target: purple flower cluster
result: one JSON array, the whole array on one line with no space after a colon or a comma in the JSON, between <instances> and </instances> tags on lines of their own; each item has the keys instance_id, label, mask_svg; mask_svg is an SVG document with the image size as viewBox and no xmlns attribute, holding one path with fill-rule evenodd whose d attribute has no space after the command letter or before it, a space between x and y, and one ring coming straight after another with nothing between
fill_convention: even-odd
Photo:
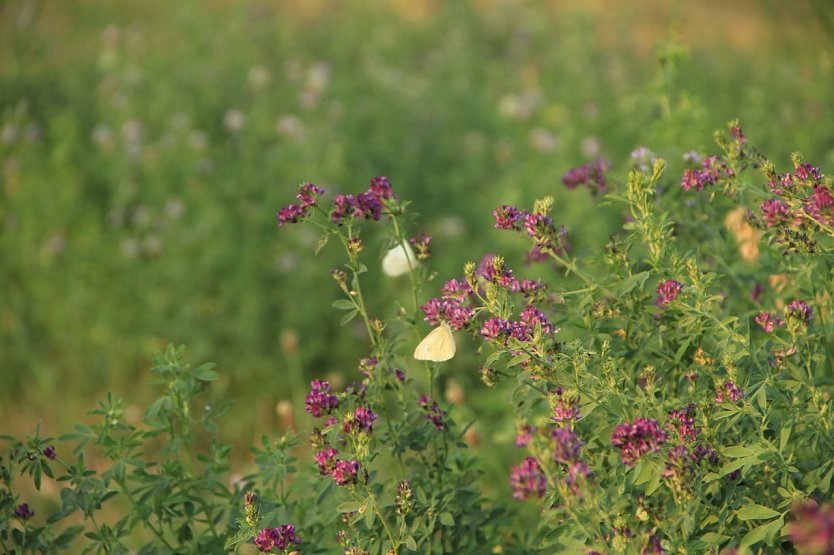
<instances>
[{"instance_id":1,"label":"purple flower cluster","mask_svg":"<svg viewBox=\"0 0 834 555\"><path fill-rule=\"evenodd\" d=\"M512 466L510 477L510 484L513 491L513 498L520 500L525 500L531 497L535 497L540 498L544 496L546 489L547 479L536 459L532 457L527 457L518 465Z\"/></svg>"},{"instance_id":2,"label":"purple flower cluster","mask_svg":"<svg viewBox=\"0 0 834 555\"><path fill-rule=\"evenodd\" d=\"M385 201L397 202L398 198L393 193L389 180L385 177L375 177L370 182L368 190L358 195L344 194L336 195L333 208L330 214L330 218L333 223L341 225L347 219L352 218L372 220L380 220Z\"/></svg>"},{"instance_id":3,"label":"purple flower cluster","mask_svg":"<svg viewBox=\"0 0 834 555\"><path fill-rule=\"evenodd\" d=\"M760 208L760 212L763 220L768 227L773 227L785 224L789 218L789 208L787 204L781 200L777 199L768 199L761 204Z\"/></svg>"},{"instance_id":4,"label":"purple flower cluster","mask_svg":"<svg viewBox=\"0 0 834 555\"><path fill-rule=\"evenodd\" d=\"M43 453L46 458L50 460L55 460L55 459L57 455L56 450L54 446L50 444L44 448Z\"/></svg>"},{"instance_id":5,"label":"purple flower cluster","mask_svg":"<svg viewBox=\"0 0 834 555\"><path fill-rule=\"evenodd\" d=\"M744 397L744 392L735 384L733 380L726 380L716 387L716 392L715 403L723 403L726 399L730 402L735 402Z\"/></svg>"},{"instance_id":6,"label":"purple flower cluster","mask_svg":"<svg viewBox=\"0 0 834 555\"><path fill-rule=\"evenodd\" d=\"M548 320L546 315L538 309L529 305L520 313L519 322L521 330L529 336L532 336L537 328L540 328L541 332L546 335L554 333L559 330Z\"/></svg>"},{"instance_id":7,"label":"purple flower cluster","mask_svg":"<svg viewBox=\"0 0 834 555\"><path fill-rule=\"evenodd\" d=\"M761 328L766 333L772 333L776 327L782 327L785 323L782 319L775 315L773 315L768 312L761 312L753 319Z\"/></svg>"},{"instance_id":8,"label":"purple flower cluster","mask_svg":"<svg viewBox=\"0 0 834 555\"><path fill-rule=\"evenodd\" d=\"M27 520L35 515L34 511L30 509L27 503L22 503L16 508L15 512L15 516L22 520Z\"/></svg>"},{"instance_id":9,"label":"purple flower cluster","mask_svg":"<svg viewBox=\"0 0 834 555\"><path fill-rule=\"evenodd\" d=\"M558 423L567 422L573 422L578 421L581 417L578 405L579 401L579 397L567 397L561 388L557 388L555 398L552 402L553 408L553 421Z\"/></svg>"},{"instance_id":10,"label":"purple flower cluster","mask_svg":"<svg viewBox=\"0 0 834 555\"><path fill-rule=\"evenodd\" d=\"M254 541L260 552L272 552L273 549L286 550L292 545L300 545L302 540L295 535L295 526L291 524L286 524L273 528L261 529Z\"/></svg>"},{"instance_id":11,"label":"purple flower cluster","mask_svg":"<svg viewBox=\"0 0 834 555\"><path fill-rule=\"evenodd\" d=\"M331 474L337 485L341 486L358 483L358 475L360 467L358 461L354 460L349 461L345 460L337 460Z\"/></svg>"},{"instance_id":12,"label":"purple flower cluster","mask_svg":"<svg viewBox=\"0 0 834 555\"><path fill-rule=\"evenodd\" d=\"M336 461L336 457L339 451L332 447L326 447L315 454L314 459L319 469L320 475L331 475L335 467Z\"/></svg>"},{"instance_id":13,"label":"purple flower cluster","mask_svg":"<svg viewBox=\"0 0 834 555\"><path fill-rule=\"evenodd\" d=\"M313 380L311 383L311 392L305 397L305 410L316 418L321 417L323 413L329 413L340 405L337 397L330 393L331 387L329 382L321 380Z\"/></svg>"},{"instance_id":14,"label":"purple flower cluster","mask_svg":"<svg viewBox=\"0 0 834 555\"><path fill-rule=\"evenodd\" d=\"M369 433L373 432L373 422L377 419L377 415L369 408L359 406L353 412L346 415L343 428L345 433L354 433L358 431Z\"/></svg>"},{"instance_id":15,"label":"purple flower cluster","mask_svg":"<svg viewBox=\"0 0 834 555\"><path fill-rule=\"evenodd\" d=\"M424 319L435 326L445 321L456 331L460 331L468 326L474 314L474 310L453 299L434 298L420 307L425 315Z\"/></svg>"},{"instance_id":16,"label":"purple flower cluster","mask_svg":"<svg viewBox=\"0 0 834 555\"><path fill-rule=\"evenodd\" d=\"M324 194L324 189L309 183L305 183L300 186L299 191L296 196L300 204L291 204L278 211L277 218L279 225L291 223L297 223L307 216L310 207L317 205L318 200L318 196Z\"/></svg>"},{"instance_id":17,"label":"purple flower cluster","mask_svg":"<svg viewBox=\"0 0 834 555\"><path fill-rule=\"evenodd\" d=\"M693 477L695 473L695 469L692 463L692 457L688 448L684 445L677 445L668 452L664 470L662 476L666 478L672 489L677 492L682 493L691 491Z\"/></svg>"},{"instance_id":18,"label":"purple flower cluster","mask_svg":"<svg viewBox=\"0 0 834 555\"><path fill-rule=\"evenodd\" d=\"M532 442L533 436L537 429L534 425L524 425L518 432L515 439L515 445L518 447L526 447Z\"/></svg>"},{"instance_id":19,"label":"purple flower cluster","mask_svg":"<svg viewBox=\"0 0 834 555\"><path fill-rule=\"evenodd\" d=\"M821 506L812 500L796 504L792 509L792 515L795 519L788 525L788 533L798 553L813 555L829 555L834 554L834 504L828 503Z\"/></svg>"},{"instance_id":20,"label":"purple flower cluster","mask_svg":"<svg viewBox=\"0 0 834 555\"><path fill-rule=\"evenodd\" d=\"M658 451L667 440L668 436L655 419L641 418L636 419L633 423L624 423L617 426L612 435L611 445L620 448L622 463L627 466L633 466L642 455Z\"/></svg>"},{"instance_id":21,"label":"purple flower cluster","mask_svg":"<svg viewBox=\"0 0 834 555\"><path fill-rule=\"evenodd\" d=\"M432 401L428 395L423 395L418 400L418 404L422 407L425 412L425 418L431 422L438 431L443 430L445 426L443 419L446 415L446 411L440 409L437 403Z\"/></svg>"},{"instance_id":22,"label":"purple flower cluster","mask_svg":"<svg viewBox=\"0 0 834 555\"><path fill-rule=\"evenodd\" d=\"M547 250L555 252L564 252L568 232L566 226L561 226L557 229L552 219L547 215L520 209L507 205L501 205L493 211L496 228L524 232L536 242L526 259L530 262L540 262L547 259Z\"/></svg>"},{"instance_id":23,"label":"purple flower cluster","mask_svg":"<svg viewBox=\"0 0 834 555\"><path fill-rule=\"evenodd\" d=\"M426 234L422 233L408 240L414 249L417 259L422 261L428 259L431 255L431 247L432 237Z\"/></svg>"},{"instance_id":24,"label":"purple flower cluster","mask_svg":"<svg viewBox=\"0 0 834 555\"><path fill-rule=\"evenodd\" d=\"M601 158L594 162L571 169L564 173L561 179L562 183L569 189L574 189L583 185L588 187L594 195L607 192L608 188L605 179L605 172L608 168L608 164Z\"/></svg>"},{"instance_id":25,"label":"purple flower cluster","mask_svg":"<svg viewBox=\"0 0 834 555\"><path fill-rule=\"evenodd\" d=\"M810 306L805 302L801 300L792 300L787 306L785 310L785 316L788 321L794 321L806 326L809 324L812 318L813 312Z\"/></svg>"},{"instance_id":26,"label":"purple flower cluster","mask_svg":"<svg viewBox=\"0 0 834 555\"><path fill-rule=\"evenodd\" d=\"M681 283L673 279L669 279L658 284L656 291L658 295L655 304L660 307L664 306L677 298L683 287Z\"/></svg>"},{"instance_id":27,"label":"purple flower cluster","mask_svg":"<svg viewBox=\"0 0 834 555\"><path fill-rule=\"evenodd\" d=\"M700 430L695 424L694 416L697 407L693 402L683 408L672 410L669 414L665 426L669 430L673 432L677 435L677 439L682 443L693 442L695 441Z\"/></svg>"},{"instance_id":28,"label":"purple flower cluster","mask_svg":"<svg viewBox=\"0 0 834 555\"><path fill-rule=\"evenodd\" d=\"M496 284L502 288L517 293L520 289L520 282L515 278L511 269L502 264L498 264L495 255L487 254L481 260L475 272L476 277L481 278L488 282Z\"/></svg>"},{"instance_id":29,"label":"purple flower cluster","mask_svg":"<svg viewBox=\"0 0 834 555\"><path fill-rule=\"evenodd\" d=\"M657 155L646 147L641 146L633 150L630 154L630 159L633 167L643 172L648 172L656 161L657 159Z\"/></svg>"},{"instance_id":30,"label":"purple flower cluster","mask_svg":"<svg viewBox=\"0 0 834 555\"><path fill-rule=\"evenodd\" d=\"M555 444L554 455L555 462L567 465L570 465L579 460L581 450L585 443L579 439L577 434L568 428L559 427L553 430L551 434Z\"/></svg>"},{"instance_id":31,"label":"purple flower cluster","mask_svg":"<svg viewBox=\"0 0 834 555\"><path fill-rule=\"evenodd\" d=\"M706 187L716 184L721 179L725 177L732 177L735 173L717 156L709 156L700 162L700 168L692 168L685 170L681 180L681 187L685 192L694 189L699 192Z\"/></svg>"},{"instance_id":32,"label":"purple flower cluster","mask_svg":"<svg viewBox=\"0 0 834 555\"><path fill-rule=\"evenodd\" d=\"M471 288L466 282L455 279L452 279L447 281L441 289L441 295L443 299L451 300L460 303L464 303L473 292Z\"/></svg>"}]
</instances>

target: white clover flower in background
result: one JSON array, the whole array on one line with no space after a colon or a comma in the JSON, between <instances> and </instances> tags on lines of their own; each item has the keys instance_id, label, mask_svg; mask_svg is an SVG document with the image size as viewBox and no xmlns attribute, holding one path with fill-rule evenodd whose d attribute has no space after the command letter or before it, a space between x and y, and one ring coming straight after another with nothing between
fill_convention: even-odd
<instances>
[{"instance_id":1,"label":"white clover flower in background","mask_svg":"<svg viewBox=\"0 0 834 555\"><path fill-rule=\"evenodd\" d=\"M419 264L411 247L408 242L404 242L400 245L394 247L387 252L383 258L382 263L383 272L390 277L397 277L408 273Z\"/></svg>"}]
</instances>

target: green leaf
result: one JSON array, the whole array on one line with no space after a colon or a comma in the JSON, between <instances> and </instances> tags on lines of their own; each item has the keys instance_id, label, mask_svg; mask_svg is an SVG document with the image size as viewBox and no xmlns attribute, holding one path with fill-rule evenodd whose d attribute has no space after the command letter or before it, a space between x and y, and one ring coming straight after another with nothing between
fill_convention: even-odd
<instances>
[{"instance_id":1,"label":"green leaf","mask_svg":"<svg viewBox=\"0 0 834 555\"><path fill-rule=\"evenodd\" d=\"M781 528L783 524L783 519L779 518L771 522L755 528L746 534L742 539L739 545L741 549L747 548L758 542L763 541L769 543L775 535Z\"/></svg>"},{"instance_id":2,"label":"green leaf","mask_svg":"<svg viewBox=\"0 0 834 555\"><path fill-rule=\"evenodd\" d=\"M726 456L732 458L749 457L758 454L760 450L742 446L732 446L724 449L722 453Z\"/></svg>"},{"instance_id":3,"label":"green leaf","mask_svg":"<svg viewBox=\"0 0 834 555\"><path fill-rule=\"evenodd\" d=\"M406 537L405 542L406 548L411 551L417 551L417 544L413 536L410 535Z\"/></svg>"},{"instance_id":4,"label":"green leaf","mask_svg":"<svg viewBox=\"0 0 834 555\"><path fill-rule=\"evenodd\" d=\"M751 503L739 509L736 514L740 520L761 520L774 518L780 515L780 513L766 506L754 503Z\"/></svg>"},{"instance_id":5,"label":"green leaf","mask_svg":"<svg viewBox=\"0 0 834 555\"><path fill-rule=\"evenodd\" d=\"M194 375L198 380L203 381L213 381L219 379L219 374L211 369L217 366L213 363L207 363L202 365L195 370Z\"/></svg>"},{"instance_id":6,"label":"green leaf","mask_svg":"<svg viewBox=\"0 0 834 555\"><path fill-rule=\"evenodd\" d=\"M514 357L507 363L507 367L515 366L530 359L530 355L526 354L525 352Z\"/></svg>"},{"instance_id":7,"label":"green leaf","mask_svg":"<svg viewBox=\"0 0 834 555\"><path fill-rule=\"evenodd\" d=\"M792 431L792 427L789 423L788 425L783 426L780 432L780 451L784 452L786 446Z\"/></svg>"},{"instance_id":8,"label":"green leaf","mask_svg":"<svg viewBox=\"0 0 834 555\"><path fill-rule=\"evenodd\" d=\"M333 307L339 310L351 310L357 308L354 302L348 299L338 299L332 302L332 307Z\"/></svg>"},{"instance_id":9,"label":"green leaf","mask_svg":"<svg viewBox=\"0 0 834 555\"><path fill-rule=\"evenodd\" d=\"M341 504L336 507L337 512L341 513L345 513L356 512L364 505L364 502L357 502L349 501Z\"/></svg>"},{"instance_id":10,"label":"green leaf","mask_svg":"<svg viewBox=\"0 0 834 555\"><path fill-rule=\"evenodd\" d=\"M625 295L630 292L636 287L642 287L642 286L650 275L650 272L644 271L629 277L623 280L618 284L617 291L618 295L621 296Z\"/></svg>"},{"instance_id":11,"label":"green leaf","mask_svg":"<svg viewBox=\"0 0 834 555\"><path fill-rule=\"evenodd\" d=\"M439 520L442 525L447 526L453 526L455 523L454 519L451 513L447 512L439 513Z\"/></svg>"},{"instance_id":12,"label":"green leaf","mask_svg":"<svg viewBox=\"0 0 834 555\"><path fill-rule=\"evenodd\" d=\"M344 317L340 320L340 325L343 326L350 322L351 321L357 316L358 312L359 311L355 309L351 311L346 313Z\"/></svg>"}]
</instances>

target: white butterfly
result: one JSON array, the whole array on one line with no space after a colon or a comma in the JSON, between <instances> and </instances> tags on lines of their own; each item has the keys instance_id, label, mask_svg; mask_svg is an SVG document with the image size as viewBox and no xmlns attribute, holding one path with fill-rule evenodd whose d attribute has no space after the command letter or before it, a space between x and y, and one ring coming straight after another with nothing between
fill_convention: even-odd
<instances>
[{"instance_id":1,"label":"white butterfly","mask_svg":"<svg viewBox=\"0 0 834 555\"><path fill-rule=\"evenodd\" d=\"M426 360L436 362L446 361L454 357L456 350L456 346L452 330L446 322L441 322L439 326L433 330L419 343L414 352L414 358L418 360Z\"/></svg>"},{"instance_id":2,"label":"white butterfly","mask_svg":"<svg viewBox=\"0 0 834 555\"><path fill-rule=\"evenodd\" d=\"M404 241L401 245L396 246L388 251L385 255L382 261L382 268L384 273L391 277L397 277L406 274L410 271L418 266L418 262L412 249L408 242Z\"/></svg>"}]
</instances>

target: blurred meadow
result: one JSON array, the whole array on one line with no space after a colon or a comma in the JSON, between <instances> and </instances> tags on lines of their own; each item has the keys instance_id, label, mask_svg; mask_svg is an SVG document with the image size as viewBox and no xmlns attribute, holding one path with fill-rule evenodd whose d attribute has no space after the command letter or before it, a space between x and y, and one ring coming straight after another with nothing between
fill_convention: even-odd
<instances>
[{"instance_id":1,"label":"blurred meadow","mask_svg":"<svg viewBox=\"0 0 834 555\"><path fill-rule=\"evenodd\" d=\"M170 342L187 345L191 362L217 361L221 377L210 394L235 400L220 435L244 448L300 419L309 378L329 378L334 385L355 380L357 360L367 354L363 328L338 326L340 315L330 306L338 291L328 271L341 262L335 247L313 254L316 236L294 226L277 230L274 212L291 201L300 181L311 181L337 192L360 192L372 176L386 175L419 216L408 233L431 233L436 284L461 274L462 263L515 244L518 238L492 230L491 209L502 203L527 205L540 195L555 194L557 219L569 226L574 250L592 253L622 223L619 214L594 207L585 190L568 191L559 183L563 171L599 157L621 161L640 145L668 158L673 174L688 149L711 150L713 130L738 117L750 139L785 166L796 148L823 170L834 168L834 9L828 1L626 1L422 0L74 1L6 0L0 10L0 432L25 434L39 423L48 435L63 432L110 390L129 405L126 417L138 422L153 390L145 385L152 354ZM445 388L458 422L479 418L469 441L501 446L513 442L514 425L495 412L493 398L506 394L480 385L476 359L470 354L449 362ZM379 273L381 243L367 242L371 312L390 317L396 310L395 300L411 295L407 280L392 280ZM529 266L529 273L553 271Z\"/></svg>"}]
</instances>

